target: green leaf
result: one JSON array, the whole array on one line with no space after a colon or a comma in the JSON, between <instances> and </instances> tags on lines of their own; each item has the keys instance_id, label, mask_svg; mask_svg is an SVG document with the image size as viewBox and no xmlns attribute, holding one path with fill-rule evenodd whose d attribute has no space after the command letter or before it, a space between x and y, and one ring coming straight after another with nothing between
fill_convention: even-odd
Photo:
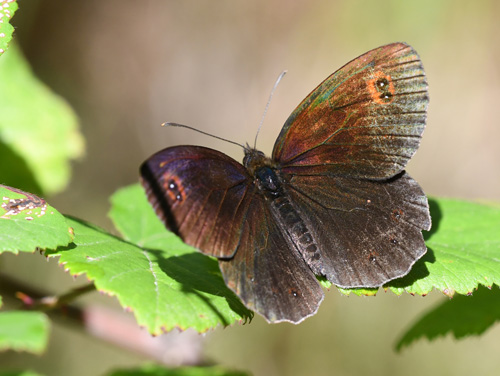
<instances>
[{"instance_id":1,"label":"green leaf","mask_svg":"<svg viewBox=\"0 0 500 376\"><path fill-rule=\"evenodd\" d=\"M13 26L9 22L18 8L17 2L13 0L1 0L0 3L0 57L6 51L11 40L14 30Z\"/></svg>"},{"instance_id":2,"label":"green leaf","mask_svg":"<svg viewBox=\"0 0 500 376\"><path fill-rule=\"evenodd\" d=\"M494 284L500 285L500 208L466 201L448 199L430 200L431 213L433 221L433 228L426 236L427 254L418 262L407 276L390 284L391 290L398 294L406 291L412 294L427 295L434 287L451 297L455 293L468 294L477 289L479 285L490 287Z\"/></svg>"},{"instance_id":3,"label":"green leaf","mask_svg":"<svg viewBox=\"0 0 500 376\"><path fill-rule=\"evenodd\" d=\"M166 231L149 206L141 188L136 185L117 192L113 197L112 218L122 231L128 230L126 238L142 245L142 247L115 237L85 222L73 219L69 220L75 232L75 241L69 246L46 252L48 256L60 255L60 261L72 275L86 274L95 284L96 288L111 295L115 295L123 306L133 311L139 324L148 328L151 333L156 335L177 327L183 329L191 327L201 333L220 324L228 325L238 321L246 321L253 315L224 284L216 260L207 257L187 246L176 236Z\"/></svg>"},{"instance_id":4,"label":"green leaf","mask_svg":"<svg viewBox=\"0 0 500 376\"><path fill-rule=\"evenodd\" d=\"M175 248L179 248L182 255L188 252L197 253L193 248L187 246L179 247L175 235L165 229L165 227L157 217L147 200L144 192L142 188L138 183L119 190L111 197L111 208L109 215L115 226L125 239L138 245L153 249L165 247L165 243L173 240Z\"/></svg>"},{"instance_id":5,"label":"green leaf","mask_svg":"<svg viewBox=\"0 0 500 376\"><path fill-rule=\"evenodd\" d=\"M77 129L77 119L72 110L64 100L53 93L35 77L23 56L15 45L11 45L8 52L0 58L0 158L2 162L0 173L4 184L21 187L26 190L37 192L54 193L63 189L69 180L70 174L70 165L69 161L81 155L83 151L83 139Z\"/></svg>"},{"instance_id":6,"label":"green leaf","mask_svg":"<svg viewBox=\"0 0 500 376\"><path fill-rule=\"evenodd\" d=\"M344 295L350 295L351 293L356 295L359 296L375 296L378 292L379 288L367 288L347 289L338 287L339 292Z\"/></svg>"},{"instance_id":7,"label":"green leaf","mask_svg":"<svg viewBox=\"0 0 500 376\"><path fill-rule=\"evenodd\" d=\"M450 333L457 339L463 338L468 336L479 335L483 333L496 322L500 320L500 289L494 286L492 290L482 287L470 296L458 295L444 302L425 315L408 330L397 343L396 349L399 350L408 345L421 338L426 338L430 340L445 336Z\"/></svg>"},{"instance_id":8,"label":"green leaf","mask_svg":"<svg viewBox=\"0 0 500 376\"><path fill-rule=\"evenodd\" d=\"M116 370L107 375L110 376L249 376L249 373L240 371L228 370L218 366L206 367L189 367L167 368L155 365L147 365L142 367L134 369L130 369Z\"/></svg>"},{"instance_id":9,"label":"green leaf","mask_svg":"<svg viewBox=\"0 0 500 376\"><path fill-rule=\"evenodd\" d=\"M20 251L29 252L33 252L38 248L42 249L51 248L68 245L72 240L72 235L65 218L55 209L49 205L42 199L32 194L10 187L0 185L0 253L7 251L17 254Z\"/></svg>"},{"instance_id":10,"label":"green leaf","mask_svg":"<svg viewBox=\"0 0 500 376\"><path fill-rule=\"evenodd\" d=\"M402 278L390 282L383 287L399 295L406 291L411 294L426 295L435 288L450 296L455 293L468 294L477 289L479 285L490 287L494 284L500 285L500 208L494 205L487 205L452 199L429 199L433 228L428 232L424 232L428 249L427 253L413 267L409 274ZM343 293L355 293L359 295L373 295L378 289L346 289Z\"/></svg>"},{"instance_id":11,"label":"green leaf","mask_svg":"<svg viewBox=\"0 0 500 376\"><path fill-rule=\"evenodd\" d=\"M6 312L0 312L0 350L6 350L25 351L40 354L47 347L49 332L49 319L45 314L40 312L20 311L10 311Z\"/></svg>"}]
</instances>

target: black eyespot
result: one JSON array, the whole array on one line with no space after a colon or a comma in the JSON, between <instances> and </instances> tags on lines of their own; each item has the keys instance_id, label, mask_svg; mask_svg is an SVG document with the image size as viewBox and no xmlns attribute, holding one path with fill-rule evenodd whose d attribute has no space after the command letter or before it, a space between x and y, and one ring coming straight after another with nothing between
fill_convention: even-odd
<instances>
[{"instance_id":1,"label":"black eyespot","mask_svg":"<svg viewBox=\"0 0 500 376\"><path fill-rule=\"evenodd\" d=\"M391 100L392 96L393 95L389 92L385 92L380 95L380 99L386 102L389 102Z\"/></svg>"},{"instance_id":2,"label":"black eyespot","mask_svg":"<svg viewBox=\"0 0 500 376\"><path fill-rule=\"evenodd\" d=\"M404 212L400 209L394 209L392 212L392 218L396 220L398 220L402 217L403 213Z\"/></svg>"},{"instance_id":3,"label":"black eyespot","mask_svg":"<svg viewBox=\"0 0 500 376\"><path fill-rule=\"evenodd\" d=\"M377 88L382 89L383 89L389 85L389 83L387 79L385 78L380 78L376 83Z\"/></svg>"},{"instance_id":4,"label":"black eyespot","mask_svg":"<svg viewBox=\"0 0 500 376\"><path fill-rule=\"evenodd\" d=\"M165 187L167 193L171 200L173 200L182 201L183 197L181 190L179 189L179 185L174 179L170 179L167 183Z\"/></svg>"}]
</instances>

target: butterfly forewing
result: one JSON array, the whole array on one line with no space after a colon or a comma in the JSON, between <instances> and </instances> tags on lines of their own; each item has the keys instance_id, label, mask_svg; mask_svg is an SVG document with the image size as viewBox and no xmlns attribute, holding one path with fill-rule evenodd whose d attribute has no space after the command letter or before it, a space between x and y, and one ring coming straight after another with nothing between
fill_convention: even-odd
<instances>
[{"instance_id":1,"label":"butterfly forewing","mask_svg":"<svg viewBox=\"0 0 500 376\"><path fill-rule=\"evenodd\" d=\"M428 101L427 84L422 64L416 52L408 44L396 43L373 50L352 61L326 79L295 109L286 122L274 146L273 158L285 168L296 173L333 174L344 176L377 179L389 178L402 171L409 160L418 148L425 124Z\"/></svg>"},{"instance_id":2,"label":"butterfly forewing","mask_svg":"<svg viewBox=\"0 0 500 376\"><path fill-rule=\"evenodd\" d=\"M249 203L248 198L255 189L244 167L229 157L215 150L196 146L177 146L160 151L147 160L141 167L141 177L149 199L158 215L169 229L180 235L184 241L210 255L222 258L232 257L239 243Z\"/></svg>"}]
</instances>

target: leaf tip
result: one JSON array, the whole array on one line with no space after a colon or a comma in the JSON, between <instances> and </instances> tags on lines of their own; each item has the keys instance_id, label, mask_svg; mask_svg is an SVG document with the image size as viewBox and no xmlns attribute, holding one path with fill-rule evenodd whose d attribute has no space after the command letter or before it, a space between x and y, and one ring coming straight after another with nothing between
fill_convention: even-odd
<instances>
[{"instance_id":1,"label":"leaf tip","mask_svg":"<svg viewBox=\"0 0 500 376\"><path fill-rule=\"evenodd\" d=\"M455 293L455 290L454 289L450 289L446 288L442 290L442 293L450 298L454 298L453 297Z\"/></svg>"}]
</instances>

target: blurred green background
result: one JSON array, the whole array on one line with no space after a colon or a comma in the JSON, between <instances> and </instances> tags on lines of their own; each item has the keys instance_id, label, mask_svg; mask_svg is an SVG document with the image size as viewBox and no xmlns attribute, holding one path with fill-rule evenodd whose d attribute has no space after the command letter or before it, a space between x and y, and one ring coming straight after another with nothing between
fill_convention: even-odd
<instances>
[{"instance_id":1,"label":"blurred green background","mask_svg":"<svg viewBox=\"0 0 500 376\"><path fill-rule=\"evenodd\" d=\"M289 70L273 98L257 146L269 154L281 127L293 108L324 78L350 60L375 47L397 41L409 42L419 53L427 73L431 100L427 126L421 146L407 169L429 195L500 201L500 3L496 1L371 1L181 0L93 0L79 1L53 0L22 0L12 23L17 27L15 37L38 76L56 92L66 98L78 114L87 143L86 157L75 165L69 190L47 200L61 211L112 229L106 214L109 207L108 198L116 189L137 181L140 162L163 147L179 144L196 144L216 148L241 161L242 152L239 148L187 130L160 128L162 121L177 121L241 143L253 141L270 90L279 72ZM175 334L175 340L155 339L166 352L181 347L193 357L157 356L172 364L203 359L264 375L410 375L437 374L442 375L499 374L500 328L496 325L483 336L457 341L449 337L431 342L421 341L397 354L392 350L400 334L425 312L446 298L437 291L424 298L406 295L399 298L382 291L376 298L342 297L334 288L328 294L317 315L296 326L286 324L268 325L259 316L249 325L219 329L202 336L187 333ZM42 357L12 353L0 355L0 364L35 369L50 375L98 375L112 368L140 364L146 357L99 342L81 331L71 332L67 324L55 325L48 352ZM56 264L30 255L6 255L4 265L7 271L22 267L34 282L52 291L61 293L76 285ZM94 295L85 298L86 304L108 304L121 312L114 299ZM76 284L86 283L83 277Z\"/></svg>"}]
</instances>

